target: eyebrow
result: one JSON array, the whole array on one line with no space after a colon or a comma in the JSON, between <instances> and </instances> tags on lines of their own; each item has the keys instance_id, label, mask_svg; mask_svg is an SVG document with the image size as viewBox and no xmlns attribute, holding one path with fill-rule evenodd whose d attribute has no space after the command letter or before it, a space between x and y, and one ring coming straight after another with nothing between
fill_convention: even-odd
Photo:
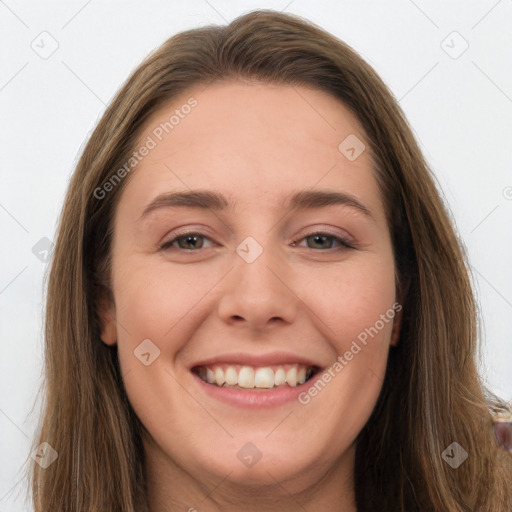
<instances>
[{"instance_id":1,"label":"eyebrow","mask_svg":"<svg viewBox=\"0 0 512 512\"><path fill-rule=\"evenodd\" d=\"M183 207L201 209L210 209L214 211L221 211L234 208L236 204L220 193L207 190L192 190L194 191L174 192L165 193L158 196L150 203L145 208L139 220L147 217L150 213L163 208ZM303 190L293 194L288 200L287 208L292 211L303 209L311 209L322 208L335 205L341 205L351 207L363 213L373 219L373 215L369 208L363 204L355 197L351 194L329 190Z\"/></svg>"}]
</instances>

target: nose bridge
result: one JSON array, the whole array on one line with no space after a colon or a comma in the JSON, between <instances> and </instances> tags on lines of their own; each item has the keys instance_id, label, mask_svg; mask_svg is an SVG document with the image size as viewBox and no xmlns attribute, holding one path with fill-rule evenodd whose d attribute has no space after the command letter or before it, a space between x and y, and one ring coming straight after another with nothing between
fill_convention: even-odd
<instances>
[{"instance_id":1,"label":"nose bridge","mask_svg":"<svg viewBox=\"0 0 512 512\"><path fill-rule=\"evenodd\" d=\"M277 318L287 323L293 322L297 309L297 298L286 284L286 277L283 271L286 264L283 260L283 253L268 236L265 243L260 243L254 238L249 236L237 246L233 261L234 267L230 275L228 284L222 296L219 308L219 313L223 319L228 322L242 319L256 328L262 328L271 320Z\"/></svg>"},{"instance_id":2,"label":"nose bridge","mask_svg":"<svg viewBox=\"0 0 512 512\"><path fill-rule=\"evenodd\" d=\"M282 260L282 252L272 239L268 237L261 243L251 236L245 239L237 246L236 251L240 261L235 260L235 269L241 281L256 290L267 291L274 288L280 288L282 284L275 274L278 269L283 267Z\"/></svg>"}]
</instances>

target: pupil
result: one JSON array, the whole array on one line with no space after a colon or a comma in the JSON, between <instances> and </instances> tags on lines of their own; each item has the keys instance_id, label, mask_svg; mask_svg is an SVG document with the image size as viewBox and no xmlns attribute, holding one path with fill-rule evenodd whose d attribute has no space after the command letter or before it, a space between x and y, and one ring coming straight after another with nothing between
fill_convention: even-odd
<instances>
[{"instance_id":1,"label":"pupil","mask_svg":"<svg viewBox=\"0 0 512 512\"><path fill-rule=\"evenodd\" d=\"M324 242L328 237L325 235L314 235L313 237L315 241L315 243L320 243L318 244L322 245L322 241L320 240L324 239ZM325 246L325 243L324 244Z\"/></svg>"},{"instance_id":2,"label":"pupil","mask_svg":"<svg viewBox=\"0 0 512 512\"><path fill-rule=\"evenodd\" d=\"M196 242L198 237L194 235L187 235L185 238L185 242L188 246L190 243L192 246Z\"/></svg>"}]
</instances>

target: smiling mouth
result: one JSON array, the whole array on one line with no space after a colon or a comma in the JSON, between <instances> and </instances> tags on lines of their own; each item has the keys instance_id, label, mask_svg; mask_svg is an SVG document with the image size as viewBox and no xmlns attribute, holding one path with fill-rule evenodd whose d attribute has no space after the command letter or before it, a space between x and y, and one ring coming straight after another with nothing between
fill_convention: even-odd
<instances>
[{"instance_id":1,"label":"smiling mouth","mask_svg":"<svg viewBox=\"0 0 512 512\"><path fill-rule=\"evenodd\" d=\"M297 364L292 364L258 367L239 365L216 364L205 366L197 366L192 368L192 372L199 376L203 381L214 386L228 388L246 390L269 389L273 389L285 387L296 387L305 383L318 373L320 367Z\"/></svg>"}]
</instances>

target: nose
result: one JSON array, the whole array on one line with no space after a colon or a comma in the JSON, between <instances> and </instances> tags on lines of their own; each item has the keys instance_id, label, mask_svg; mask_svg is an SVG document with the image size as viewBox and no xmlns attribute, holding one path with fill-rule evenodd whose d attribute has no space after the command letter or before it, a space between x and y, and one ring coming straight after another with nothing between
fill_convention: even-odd
<instances>
[{"instance_id":1,"label":"nose","mask_svg":"<svg viewBox=\"0 0 512 512\"><path fill-rule=\"evenodd\" d=\"M272 326L292 324L295 320L299 307L300 300L294 290L293 278L282 256L277 255L277 251L264 247L262 253L250 264L236 253L234 255L234 268L227 274L218 308L219 317L227 324L244 326L255 331L262 331Z\"/></svg>"}]
</instances>

